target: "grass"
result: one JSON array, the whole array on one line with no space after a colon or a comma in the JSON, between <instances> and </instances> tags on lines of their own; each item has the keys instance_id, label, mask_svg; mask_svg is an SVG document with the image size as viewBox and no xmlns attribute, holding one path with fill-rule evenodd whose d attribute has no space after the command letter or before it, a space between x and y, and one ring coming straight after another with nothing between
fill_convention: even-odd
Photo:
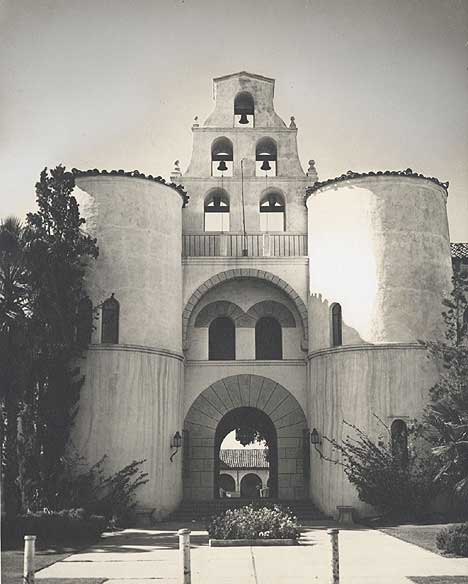
<instances>
[{"instance_id":1,"label":"grass","mask_svg":"<svg viewBox=\"0 0 468 584\"><path fill-rule=\"evenodd\" d=\"M408 543L410 543L437 554L441 555L445 555L442 551L437 548L436 541L436 534L443 529L452 525L456 525L456 523L436 523L434 524L405 524L390 526L378 526L377 528L381 531ZM468 579L462 581L468 583ZM427 582L431 582L429 579Z\"/></svg>"},{"instance_id":2,"label":"grass","mask_svg":"<svg viewBox=\"0 0 468 584\"><path fill-rule=\"evenodd\" d=\"M2 584L21 584L23 572L23 550L10 550L1 552L1 580ZM35 560L35 571L42 569L71 555L80 550L73 548L66 548L61 550L49 549L36 551ZM101 584L106 579L65 579L55 578L53 579L40 579L41 584L79 584Z\"/></svg>"}]
</instances>

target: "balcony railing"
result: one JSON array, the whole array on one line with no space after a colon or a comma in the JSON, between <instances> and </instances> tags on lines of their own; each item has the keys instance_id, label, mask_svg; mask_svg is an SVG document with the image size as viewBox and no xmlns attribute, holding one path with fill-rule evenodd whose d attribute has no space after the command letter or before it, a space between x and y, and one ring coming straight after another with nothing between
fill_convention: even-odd
<instances>
[{"instance_id":1,"label":"balcony railing","mask_svg":"<svg viewBox=\"0 0 468 584\"><path fill-rule=\"evenodd\" d=\"M251 233L244 236L242 233L197 233L197 234L183 234L183 257L217 256L238 257L246 256L251 257L282 257L307 256L307 235L300 233ZM248 250L245 255L244 249Z\"/></svg>"}]
</instances>

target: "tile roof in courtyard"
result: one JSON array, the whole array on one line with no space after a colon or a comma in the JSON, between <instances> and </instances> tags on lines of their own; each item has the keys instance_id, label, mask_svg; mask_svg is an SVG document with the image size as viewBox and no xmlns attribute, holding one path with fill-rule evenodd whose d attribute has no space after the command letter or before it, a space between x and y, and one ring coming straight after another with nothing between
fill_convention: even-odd
<instances>
[{"instance_id":1,"label":"tile roof in courtyard","mask_svg":"<svg viewBox=\"0 0 468 584\"><path fill-rule=\"evenodd\" d=\"M220 449L220 467L223 469L252 469L269 468L269 464L266 457L268 451L265 449Z\"/></svg>"}]
</instances>

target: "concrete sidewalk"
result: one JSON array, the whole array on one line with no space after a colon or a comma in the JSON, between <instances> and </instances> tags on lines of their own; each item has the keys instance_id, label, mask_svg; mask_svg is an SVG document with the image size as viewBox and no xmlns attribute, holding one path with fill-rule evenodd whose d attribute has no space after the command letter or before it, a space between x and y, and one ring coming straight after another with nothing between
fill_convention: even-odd
<instances>
[{"instance_id":1,"label":"concrete sidewalk","mask_svg":"<svg viewBox=\"0 0 468 584\"><path fill-rule=\"evenodd\" d=\"M318 522L305 527L299 546L282 547L208 548L208 535L199 524L192 524L191 544L192 584L298 584L313 583L328 584L330 580L330 544L326 529L332 525ZM179 582L181 570L179 560L177 531L182 525L166 523L155 529L129 529L122 532L106 535L101 542L91 548L37 572L36 577L39 583L42 578L105 578L113 581L109 584L136 584L141 581L150 584L149 580L155 580L158 584ZM453 582L468 582L468 558L445 558L377 531L359 527L340 530L340 583L345 584L401 584L411 582L408 576L466 576Z\"/></svg>"}]
</instances>

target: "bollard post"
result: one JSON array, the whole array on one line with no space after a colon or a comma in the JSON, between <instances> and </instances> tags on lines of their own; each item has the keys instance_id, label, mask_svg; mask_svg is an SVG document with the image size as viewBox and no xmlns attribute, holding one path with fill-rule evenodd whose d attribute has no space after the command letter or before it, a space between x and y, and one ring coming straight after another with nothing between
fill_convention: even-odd
<instances>
[{"instance_id":1,"label":"bollard post","mask_svg":"<svg viewBox=\"0 0 468 584\"><path fill-rule=\"evenodd\" d=\"M339 584L339 552L338 539L339 529L335 528L327 530L327 532L330 536L332 553L332 576L330 582L332 584Z\"/></svg>"},{"instance_id":2,"label":"bollard post","mask_svg":"<svg viewBox=\"0 0 468 584\"><path fill-rule=\"evenodd\" d=\"M179 546L182 568L182 573L181 584L191 584L191 578L190 555L190 535L191 531L188 529L181 529L178 531L179 539Z\"/></svg>"},{"instance_id":3,"label":"bollard post","mask_svg":"<svg viewBox=\"0 0 468 584\"><path fill-rule=\"evenodd\" d=\"M36 535L25 535L24 538L25 543L24 552L23 584L34 584L35 578L34 563L35 549L35 545Z\"/></svg>"}]
</instances>

